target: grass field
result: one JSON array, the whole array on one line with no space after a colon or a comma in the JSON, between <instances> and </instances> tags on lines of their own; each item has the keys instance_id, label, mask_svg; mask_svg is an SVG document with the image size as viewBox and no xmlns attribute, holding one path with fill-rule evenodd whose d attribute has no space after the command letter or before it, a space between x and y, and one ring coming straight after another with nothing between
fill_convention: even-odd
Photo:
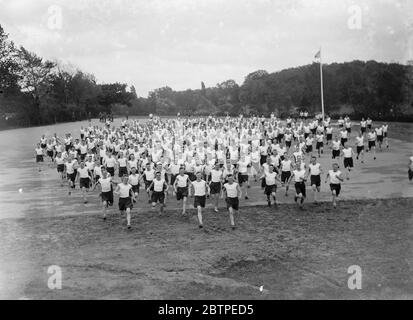
<instances>
[{"instance_id":1,"label":"grass field","mask_svg":"<svg viewBox=\"0 0 413 320\"><path fill-rule=\"evenodd\" d=\"M234 232L228 226L228 217L225 213L216 214L209 210L206 214L206 227L204 231L197 230L194 216L179 217L177 212L168 212L162 217L144 212L133 219L134 229L130 232L125 231L124 219L115 213L105 225L98 216L6 220L0 226L1 256L7 263L7 270L12 276L3 283L9 289L1 297L32 299L279 299L413 299L412 205L413 199L395 199L371 201L348 201L335 212L329 204L310 205L302 212L292 205L286 205L279 209L259 207L241 212L237 219L240 225ZM63 285L62 290L49 290L47 286L47 269L51 264L62 267ZM359 265L362 271L362 289L353 291L348 288L348 268L352 265ZM261 293L259 286L265 286Z\"/></svg>"},{"instance_id":2,"label":"grass field","mask_svg":"<svg viewBox=\"0 0 413 320\"><path fill-rule=\"evenodd\" d=\"M194 209L185 217L180 217L179 205L170 197L165 215L160 217L150 210L143 194L133 211L132 230L127 232L125 219L113 208L107 222L102 221L97 192L88 194L89 204L83 205L79 191L68 197L66 187L61 187L54 168L45 167L41 173L37 172L33 160L33 145L43 133L76 132L83 122L55 126L12 130L0 132L0 149L8 151L0 154L0 299L337 299L413 299L412 265L413 261L412 224L413 184L407 181L407 163L413 149L413 124L390 124L390 149L378 153L376 162L369 153L363 166L358 161L349 181L345 181L337 211L332 210L328 186L323 184L319 205L312 203L312 192L309 187L304 211L298 210L293 203L293 192L287 198L279 191L278 200L282 203L278 209L265 207L265 198L257 182L252 184L249 201L242 200L240 214L235 218L238 228L234 231L230 230L228 217L223 208L216 215L209 204L204 217L205 231L198 230ZM348 267L358 264L362 271L362 290L350 290L347 285ZM50 290L47 285L50 265L60 266L63 277L62 290ZM331 162L329 149L320 160L323 168L330 168Z\"/></svg>"}]
</instances>

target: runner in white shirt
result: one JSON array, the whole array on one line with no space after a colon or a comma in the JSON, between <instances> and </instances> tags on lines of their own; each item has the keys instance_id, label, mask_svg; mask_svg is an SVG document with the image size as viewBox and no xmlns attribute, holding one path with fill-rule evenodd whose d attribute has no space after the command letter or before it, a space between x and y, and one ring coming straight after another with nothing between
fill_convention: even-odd
<instances>
[{"instance_id":1,"label":"runner in white shirt","mask_svg":"<svg viewBox=\"0 0 413 320\"><path fill-rule=\"evenodd\" d=\"M232 230L235 230L234 211L235 213L239 211L239 197L240 199L242 193L240 187L238 183L234 182L234 178L233 175L229 175L228 178L228 182L224 184L223 188L225 195L228 210L230 218L230 222Z\"/></svg>"},{"instance_id":2,"label":"runner in white shirt","mask_svg":"<svg viewBox=\"0 0 413 320\"><path fill-rule=\"evenodd\" d=\"M338 136L335 136L335 138L332 142L332 159L339 158L340 156L341 143L338 139Z\"/></svg>"},{"instance_id":3,"label":"runner in white shirt","mask_svg":"<svg viewBox=\"0 0 413 320\"><path fill-rule=\"evenodd\" d=\"M376 160L376 140L377 136L375 130L371 130L367 135L368 143L368 152L370 152L373 148L373 156L374 156L373 160Z\"/></svg>"},{"instance_id":4,"label":"runner in white shirt","mask_svg":"<svg viewBox=\"0 0 413 320\"><path fill-rule=\"evenodd\" d=\"M277 206L276 197L277 186L276 181L281 182L278 177L278 173L274 171L274 166L272 163L269 167L269 170L266 174L265 172L263 178L265 181L265 193L267 197L267 202L269 207L271 207L271 195L273 198L275 207Z\"/></svg>"},{"instance_id":5,"label":"runner in white shirt","mask_svg":"<svg viewBox=\"0 0 413 320\"><path fill-rule=\"evenodd\" d=\"M361 159L361 163L364 163L364 136L362 132L360 132L358 137L356 137L356 146L357 154L356 158L358 161L360 157Z\"/></svg>"},{"instance_id":6,"label":"runner in white shirt","mask_svg":"<svg viewBox=\"0 0 413 320\"><path fill-rule=\"evenodd\" d=\"M238 162L238 170L237 168L238 174L238 183L242 191L242 192L245 196L245 200L248 200L248 192L249 184L248 177L249 179L248 172L248 168L250 165L250 163L248 159L247 160L245 155L241 155L241 159Z\"/></svg>"},{"instance_id":7,"label":"runner in white shirt","mask_svg":"<svg viewBox=\"0 0 413 320\"><path fill-rule=\"evenodd\" d=\"M285 186L285 196L288 197L289 183L288 183L291 176L292 168L292 164L293 164L292 160L285 155L284 161L283 159L281 162L281 182L282 186Z\"/></svg>"},{"instance_id":8,"label":"runner in white shirt","mask_svg":"<svg viewBox=\"0 0 413 320\"><path fill-rule=\"evenodd\" d=\"M304 201L306 197L306 187L305 182L307 179L306 172L301 165L301 161L300 159L298 163L297 161L296 169L292 172L292 175L289 181L289 184L293 179L295 183L295 188L296 192L295 201L299 206L300 209L304 209L303 208ZM297 201L300 200L300 202Z\"/></svg>"},{"instance_id":9,"label":"runner in white shirt","mask_svg":"<svg viewBox=\"0 0 413 320\"><path fill-rule=\"evenodd\" d=\"M314 202L317 202L317 194L320 193L321 189L321 177L322 171L321 164L317 162L317 157L313 156L309 165L309 170L308 172L310 176L310 183L314 193Z\"/></svg>"},{"instance_id":10,"label":"runner in white shirt","mask_svg":"<svg viewBox=\"0 0 413 320\"><path fill-rule=\"evenodd\" d=\"M126 212L127 228L131 230L131 210L133 209L133 205L132 200L136 201L134 193L132 191L132 187L128 182L128 176L123 176L122 178L122 182L118 184L114 193L119 195L119 209L122 215Z\"/></svg>"},{"instance_id":11,"label":"runner in white shirt","mask_svg":"<svg viewBox=\"0 0 413 320\"><path fill-rule=\"evenodd\" d=\"M137 169L134 167L131 168L131 173L128 178L128 185L129 183L132 187L132 191L134 194L134 202L136 202L137 197L138 199L140 186L141 177L139 173L137 173Z\"/></svg>"},{"instance_id":12,"label":"runner in white shirt","mask_svg":"<svg viewBox=\"0 0 413 320\"><path fill-rule=\"evenodd\" d=\"M214 168L211 171L211 180L209 184L211 196L214 202L214 209L218 214L218 204L220 195L222 190L223 172L218 163L216 163Z\"/></svg>"},{"instance_id":13,"label":"runner in white shirt","mask_svg":"<svg viewBox=\"0 0 413 320\"><path fill-rule=\"evenodd\" d=\"M38 171L41 172L42 167L41 163L45 162L44 161L44 149L42 148L40 143L38 143L35 149L35 154L36 162L38 165Z\"/></svg>"},{"instance_id":14,"label":"runner in white shirt","mask_svg":"<svg viewBox=\"0 0 413 320\"><path fill-rule=\"evenodd\" d=\"M166 182L162 176L160 171L156 171L155 176L155 177L147 189L148 194L153 188L153 191L151 196L152 208L155 209L158 202L159 204L159 212L160 216L163 213L165 205L165 194L166 194L168 190L168 186Z\"/></svg>"},{"instance_id":15,"label":"runner in white shirt","mask_svg":"<svg viewBox=\"0 0 413 320\"><path fill-rule=\"evenodd\" d=\"M102 202L102 206L103 220L106 220L107 210L108 207L113 205L114 200L113 199L113 194L112 179L110 175L109 175L104 167L102 167L101 171L101 175L94 187L92 191L97 187L95 186L99 183L101 192L100 195Z\"/></svg>"},{"instance_id":16,"label":"runner in white shirt","mask_svg":"<svg viewBox=\"0 0 413 320\"><path fill-rule=\"evenodd\" d=\"M90 187L91 179L91 175L88 168L86 167L84 162L83 161L80 163L80 167L77 170L77 179L79 182L80 187L82 194L83 199L85 204L89 203L88 202L86 196L86 191L88 191Z\"/></svg>"},{"instance_id":17,"label":"runner in white shirt","mask_svg":"<svg viewBox=\"0 0 413 320\"><path fill-rule=\"evenodd\" d=\"M176 176L173 186L176 195L177 201L181 201L182 199L183 204L183 208L182 215L186 215L186 207L189 190L189 182L190 184L189 176L185 174L185 169L186 168L182 167L179 170L179 175Z\"/></svg>"},{"instance_id":18,"label":"runner in white shirt","mask_svg":"<svg viewBox=\"0 0 413 320\"><path fill-rule=\"evenodd\" d=\"M338 170L339 167L337 163L333 163L333 170L329 170L328 174L327 174L325 183L327 183L329 178L330 180L330 187L332 194L332 200L334 208L336 208L337 204L337 197L339 196L341 189L341 184L344 180L341 171Z\"/></svg>"},{"instance_id":19,"label":"runner in white shirt","mask_svg":"<svg viewBox=\"0 0 413 320\"><path fill-rule=\"evenodd\" d=\"M344 168L347 169L347 180L351 179L350 178L350 174L351 170L354 166L353 159L353 153L354 155L352 148L348 146L348 145L347 141L344 145L344 147L342 150L342 152L344 160Z\"/></svg>"},{"instance_id":20,"label":"runner in white shirt","mask_svg":"<svg viewBox=\"0 0 413 320\"><path fill-rule=\"evenodd\" d=\"M60 176L61 180L61 185L63 188L63 183L65 179L65 159L62 154L62 152L58 152L55 158L55 162L57 166L57 171Z\"/></svg>"},{"instance_id":21,"label":"runner in white shirt","mask_svg":"<svg viewBox=\"0 0 413 320\"><path fill-rule=\"evenodd\" d=\"M202 173L197 171L196 176L196 180L191 183L191 196L194 196L194 206L197 210L198 214L199 228L201 229L203 228L203 224L202 209L205 208L206 201L206 197L209 193L209 187L207 183L202 178Z\"/></svg>"},{"instance_id":22,"label":"runner in white shirt","mask_svg":"<svg viewBox=\"0 0 413 320\"><path fill-rule=\"evenodd\" d=\"M65 169L66 175L68 182L68 187L69 189L68 194L71 195L71 189L75 189L75 184L77 172L78 165L77 160L74 160L72 155L69 155L69 157L65 164Z\"/></svg>"}]
</instances>

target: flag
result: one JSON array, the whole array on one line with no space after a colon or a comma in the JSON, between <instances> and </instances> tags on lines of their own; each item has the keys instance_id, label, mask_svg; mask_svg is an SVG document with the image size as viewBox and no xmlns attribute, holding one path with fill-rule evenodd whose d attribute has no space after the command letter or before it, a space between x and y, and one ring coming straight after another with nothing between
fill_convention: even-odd
<instances>
[{"instance_id":1,"label":"flag","mask_svg":"<svg viewBox=\"0 0 413 320\"><path fill-rule=\"evenodd\" d=\"M321 57L321 49L316 53L315 58L318 59Z\"/></svg>"}]
</instances>

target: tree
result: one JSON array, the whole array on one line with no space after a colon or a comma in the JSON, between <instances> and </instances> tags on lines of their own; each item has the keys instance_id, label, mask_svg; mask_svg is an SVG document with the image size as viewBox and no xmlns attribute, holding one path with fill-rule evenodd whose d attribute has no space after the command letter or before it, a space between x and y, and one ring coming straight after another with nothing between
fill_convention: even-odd
<instances>
[{"instance_id":1,"label":"tree","mask_svg":"<svg viewBox=\"0 0 413 320\"><path fill-rule=\"evenodd\" d=\"M41 124L41 101L50 91L51 84L52 80L53 70L56 64L50 61L45 61L34 53L30 52L23 47L18 50L18 56L20 68L19 71L20 75L19 83L22 91L27 93L33 98L33 110L32 114L33 118L37 124Z\"/></svg>"}]
</instances>

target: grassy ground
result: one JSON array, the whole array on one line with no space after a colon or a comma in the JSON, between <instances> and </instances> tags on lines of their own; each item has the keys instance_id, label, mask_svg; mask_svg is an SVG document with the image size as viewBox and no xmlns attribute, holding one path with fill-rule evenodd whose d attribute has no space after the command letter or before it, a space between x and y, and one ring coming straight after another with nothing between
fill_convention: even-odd
<instances>
[{"instance_id":1,"label":"grassy ground","mask_svg":"<svg viewBox=\"0 0 413 320\"><path fill-rule=\"evenodd\" d=\"M114 213L105 224L98 215L30 219L6 219L0 226L0 255L3 261L2 290L0 298L53 299L316 299L374 299L378 298L413 299L412 262L412 199L395 199L391 200L345 201L334 211L329 203L308 205L304 212L291 205L284 205L277 209L262 207L245 209L237 216L238 230L230 231L228 217L224 212L216 214L209 209L205 215L205 231L198 230L192 214L181 218L174 209L161 217L152 213L143 213L133 217L134 228L129 232L125 227L125 221ZM47 269L51 264L62 267L63 279L63 290L49 290L47 286ZM352 291L347 288L348 269L353 264L362 268L362 290ZM258 291L260 286L264 286L263 292Z\"/></svg>"}]
</instances>

